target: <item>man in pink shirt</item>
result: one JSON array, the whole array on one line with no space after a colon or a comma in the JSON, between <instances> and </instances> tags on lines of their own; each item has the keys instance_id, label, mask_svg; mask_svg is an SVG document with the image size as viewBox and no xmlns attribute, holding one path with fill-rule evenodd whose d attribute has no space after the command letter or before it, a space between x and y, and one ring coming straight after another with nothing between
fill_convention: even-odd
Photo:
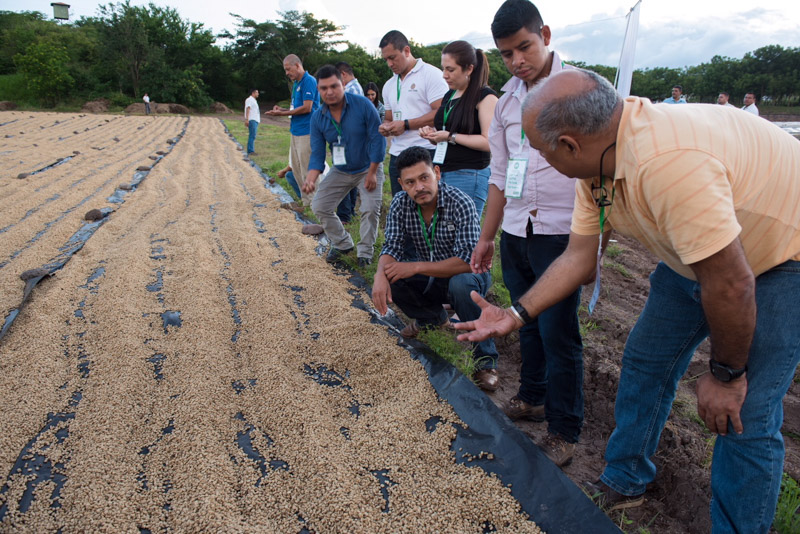
<instances>
[{"instance_id":1,"label":"man in pink shirt","mask_svg":"<svg viewBox=\"0 0 800 534\"><path fill-rule=\"evenodd\" d=\"M502 89L504 93L497 104L489 135L492 158L489 192L484 224L478 244L473 252L471 264L474 273L490 270L494 251L494 239L502 221L501 254L503 278L514 303L535 283L548 267L567 247L575 193L575 183L557 171L529 146L521 128L521 104L529 89L538 81L565 68L557 53L548 50L551 34L534 4L527 0L507 0L496 13L492 26L495 43L509 71L514 75ZM520 345L522 364L519 391L504 409L509 418L548 422L548 435L539 445L553 462L560 466L571 463L583 420L582 364L582 344L577 313L581 292L577 290L564 300L550 308L520 330Z\"/></svg>"}]
</instances>

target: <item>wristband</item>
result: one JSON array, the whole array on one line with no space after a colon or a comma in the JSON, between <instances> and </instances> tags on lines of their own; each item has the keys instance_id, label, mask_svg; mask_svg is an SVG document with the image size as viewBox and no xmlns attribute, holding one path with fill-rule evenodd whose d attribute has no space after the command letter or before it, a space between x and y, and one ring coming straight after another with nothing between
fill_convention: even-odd
<instances>
[{"instance_id":1,"label":"wristband","mask_svg":"<svg viewBox=\"0 0 800 534\"><path fill-rule=\"evenodd\" d=\"M532 319L525 308L518 301L513 303L509 309L514 315L520 319L523 324L527 324L531 323L534 319Z\"/></svg>"},{"instance_id":2,"label":"wristband","mask_svg":"<svg viewBox=\"0 0 800 534\"><path fill-rule=\"evenodd\" d=\"M404 125L405 131L408 131L410 128L409 121L408 119L404 119Z\"/></svg>"}]
</instances>

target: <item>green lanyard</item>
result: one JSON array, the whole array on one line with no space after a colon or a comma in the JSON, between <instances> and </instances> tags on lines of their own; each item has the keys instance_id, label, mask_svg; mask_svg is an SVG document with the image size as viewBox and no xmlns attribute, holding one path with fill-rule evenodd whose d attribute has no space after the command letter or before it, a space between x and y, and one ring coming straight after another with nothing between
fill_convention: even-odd
<instances>
[{"instance_id":1,"label":"green lanyard","mask_svg":"<svg viewBox=\"0 0 800 534\"><path fill-rule=\"evenodd\" d=\"M521 131L521 145L520 150L522 151L525 147L525 133L523 127L522 129L522 124L520 125Z\"/></svg>"},{"instance_id":2,"label":"green lanyard","mask_svg":"<svg viewBox=\"0 0 800 534\"><path fill-rule=\"evenodd\" d=\"M417 209L418 215L426 244L429 249L431 254L431 258L433 257L434 247L434 243L430 240L435 239L435 233L438 217L438 209L434 212L431 231L429 236L427 229L422 213L421 209L419 205L417 205Z\"/></svg>"},{"instance_id":3,"label":"green lanyard","mask_svg":"<svg viewBox=\"0 0 800 534\"><path fill-rule=\"evenodd\" d=\"M452 103L455 94L454 90L444 108L443 113L444 113L442 129L446 129L446 126L450 113L455 106L458 102L458 98L455 103Z\"/></svg>"},{"instance_id":4,"label":"green lanyard","mask_svg":"<svg viewBox=\"0 0 800 534\"><path fill-rule=\"evenodd\" d=\"M333 116L329 116L330 119L332 123L335 127L339 136L339 139L341 143L342 131L339 125L332 117Z\"/></svg>"},{"instance_id":5,"label":"green lanyard","mask_svg":"<svg viewBox=\"0 0 800 534\"><path fill-rule=\"evenodd\" d=\"M615 194L615 190L612 177L612 189L611 202L605 203L606 198L605 191L603 187L604 178L601 174L600 178L601 190L600 212L599 219L601 240L604 229L604 224L606 220L606 206L608 206L610 212L610 209L613 204Z\"/></svg>"},{"instance_id":6,"label":"green lanyard","mask_svg":"<svg viewBox=\"0 0 800 534\"><path fill-rule=\"evenodd\" d=\"M400 97L401 95L401 91L400 76L398 73L397 78L397 103L399 104Z\"/></svg>"}]
</instances>

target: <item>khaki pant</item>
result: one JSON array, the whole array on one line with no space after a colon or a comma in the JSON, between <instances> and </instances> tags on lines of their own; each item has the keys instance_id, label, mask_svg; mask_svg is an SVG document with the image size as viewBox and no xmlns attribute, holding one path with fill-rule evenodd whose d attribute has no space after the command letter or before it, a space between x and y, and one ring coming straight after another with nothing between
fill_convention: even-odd
<instances>
[{"instance_id":1,"label":"khaki pant","mask_svg":"<svg viewBox=\"0 0 800 534\"><path fill-rule=\"evenodd\" d=\"M298 184L301 189L301 199L305 205L311 205L315 193L308 194L302 191L303 186L307 176L311 153L310 134L302 136L291 136L290 149L290 160L292 165L292 169ZM318 187L321 177L317 180L316 184Z\"/></svg>"},{"instance_id":2,"label":"khaki pant","mask_svg":"<svg viewBox=\"0 0 800 534\"><path fill-rule=\"evenodd\" d=\"M320 221L333 247L340 250L348 250L354 247L352 238L344 228L336 213L337 206L353 187L358 187L361 201L359 211L361 215L360 224L360 240L357 247L357 257L372 259L378 228L378 224L382 202L382 189L384 180L383 165L379 164L376 174L377 187L369 193L363 185L368 171L355 174L349 174L332 167L321 183L312 203L312 210Z\"/></svg>"}]
</instances>

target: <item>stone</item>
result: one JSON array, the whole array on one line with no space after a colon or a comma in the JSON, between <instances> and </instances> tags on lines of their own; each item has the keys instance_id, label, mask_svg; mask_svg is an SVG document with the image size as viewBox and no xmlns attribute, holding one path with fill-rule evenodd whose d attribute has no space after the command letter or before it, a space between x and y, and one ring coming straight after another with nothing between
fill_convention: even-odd
<instances>
[{"instance_id":1,"label":"stone","mask_svg":"<svg viewBox=\"0 0 800 534\"><path fill-rule=\"evenodd\" d=\"M150 171L152 167L142 165L144 166L140 166L135 170L145 172L147 171Z\"/></svg>"},{"instance_id":2,"label":"stone","mask_svg":"<svg viewBox=\"0 0 800 534\"><path fill-rule=\"evenodd\" d=\"M21 273L19 276L21 280L26 281L36 278L42 277L48 275L49 273L48 269L40 267L41 268L36 268L27 270Z\"/></svg>"},{"instance_id":3,"label":"stone","mask_svg":"<svg viewBox=\"0 0 800 534\"><path fill-rule=\"evenodd\" d=\"M84 219L88 221L96 221L102 219L104 216L102 212L98 209L94 209L90 210L85 214Z\"/></svg>"},{"instance_id":4,"label":"stone","mask_svg":"<svg viewBox=\"0 0 800 534\"><path fill-rule=\"evenodd\" d=\"M325 231L322 226L318 224L307 224L302 227L302 233L306 235L317 235L321 234Z\"/></svg>"},{"instance_id":5,"label":"stone","mask_svg":"<svg viewBox=\"0 0 800 534\"><path fill-rule=\"evenodd\" d=\"M29 173L20 173L17 177L18 179L22 179L26 178L31 174Z\"/></svg>"}]
</instances>

